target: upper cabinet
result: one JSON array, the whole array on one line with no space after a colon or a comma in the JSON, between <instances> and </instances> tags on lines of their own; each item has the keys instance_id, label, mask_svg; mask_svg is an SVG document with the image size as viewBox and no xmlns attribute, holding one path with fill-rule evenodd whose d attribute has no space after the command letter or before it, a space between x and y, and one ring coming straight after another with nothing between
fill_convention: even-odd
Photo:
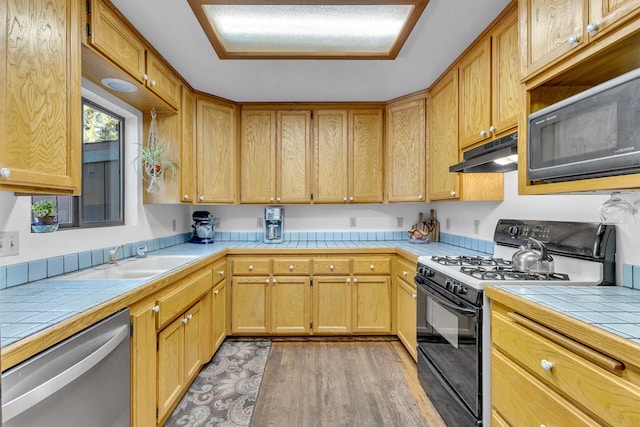
<instances>
[{"instance_id":1,"label":"upper cabinet","mask_svg":"<svg viewBox=\"0 0 640 427\"><path fill-rule=\"evenodd\" d=\"M528 79L587 46L593 41L598 39L630 21L640 13L640 0L525 0L519 2L520 30L523 56L521 58L522 75ZM621 37L627 36L621 33Z\"/></svg>"},{"instance_id":2,"label":"upper cabinet","mask_svg":"<svg viewBox=\"0 0 640 427\"><path fill-rule=\"evenodd\" d=\"M381 108L373 108L358 110L315 110L314 115L314 165L314 203L381 203L383 199L383 112Z\"/></svg>"},{"instance_id":3,"label":"upper cabinet","mask_svg":"<svg viewBox=\"0 0 640 427\"><path fill-rule=\"evenodd\" d=\"M2 37L0 44L0 133L0 190L33 193L64 194L79 194L81 190L81 165L82 161L81 132L81 82L80 43L82 8L81 0L51 0L43 1L9 0L0 2L0 30Z\"/></svg>"},{"instance_id":4,"label":"upper cabinet","mask_svg":"<svg viewBox=\"0 0 640 427\"><path fill-rule=\"evenodd\" d=\"M424 202L426 198L426 129L425 125L426 117L426 102L423 95L418 96L390 103L387 107L387 139L386 172L387 192L386 197L388 202Z\"/></svg>"},{"instance_id":5,"label":"upper cabinet","mask_svg":"<svg viewBox=\"0 0 640 427\"><path fill-rule=\"evenodd\" d=\"M311 110L257 110L243 109L241 117L241 141L240 145L241 161L240 167L241 187L241 203L310 203L311 196Z\"/></svg>"},{"instance_id":6,"label":"upper cabinet","mask_svg":"<svg viewBox=\"0 0 640 427\"><path fill-rule=\"evenodd\" d=\"M135 84L141 90L130 92L114 92L117 96L144 111L149 111L153 106L159 111L176 111L181 103L181 82L179 77L155 52L132 27L113 5L105 0L87 0L85 42L88 47L83 49L83 75L98 84L105 78L120 78Z\"/></svg>"},{"instance_id":7,"label":"upper cabinet","mask_svg":"<svg viewBox=\"0 0 640 427\"><path fill-rule=\"evenodd\" d=\"M180 187L180 199L182 203L194 203L196 199L196 178L194 174L196 164L195 157L196 149L195 126L195 100L193 92L184 85L182 89L181 105L179 110L181 123L180 163L179 165Z\"/></svg>"},{"instance_id":8,"label":"upper cabinet","mask_svg":"<svg viewBox=\"0 0 640 427\"><path fill-rule=\"evenodd\" d=\"M479 39L471 49L462 56L459 63L460 135L460 148L464 148L493 138L515 128L517 123L519 84L518 55L518 35L517 12L514 4L505 15L498 21L489 34Z\"/></svg>"},{"instance_id":9,"label":"upper cabinet","mask_svg":"<svg viewBox=\"0 0 640 427\"><path fill-rule=\"evenodd\" d=\"M228 204L237 203L237 157L236 122L236 109L234 105L210 97L198 96L196 102L196 154L195 158L196 172L197 203L212 204Z\"/></svg>"}]
</instances>

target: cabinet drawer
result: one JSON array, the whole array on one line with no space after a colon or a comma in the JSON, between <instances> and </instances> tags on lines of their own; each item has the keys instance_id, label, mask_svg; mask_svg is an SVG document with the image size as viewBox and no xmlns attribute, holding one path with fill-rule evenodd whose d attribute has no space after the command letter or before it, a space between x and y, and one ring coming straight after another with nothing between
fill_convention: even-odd
<instances>
[{"instance_id":1,"label":"cabinet drawer","mask_svg":"<svg viewBox=\"0 0 640 427\"><path fill-rule=\"evenodd\" d=\"M573 405L516 365L501 353L493 349L492 354L491 384L492 390L492 405L508 424L514 426L597 426L598 424Z\"/></svg>"},{"instance_id":2,"label":"cabinet drawer","mask_svg":"<svg viewBox=\"0 0 640 427\"><path fill-rule=\"evenodd\" d=\"M313 264L313 275L328 275L337 274L341 275L350 274L350 259L314 259Z\"/></svg>"},{"instance_id":3,"label":"cabinet drawer","mask_svg":"<svg viewBox=\"0 0 640 427\"><path fill-rule=\"evenodd\" d=\"M219 283L226 278L227 274L227 262L226 257L215 262L212 267L213 275L213 284L214 286Z\"/></svg>"},{"instance_id":4,"label":"cabinet drawer","mask_svg":"<svg viewBox=\"0 0 640 427\"><path fill-rule=\"evenodd\" d=\"M407 282L413 284L414 282L413 280L416 274L416 270L417 266L416 263L412 263L407 260L403 258L397 258L396 263L396 272L397 276Z\"/></svg>"},{"instance_id":5,"label":"cabinet drawer","mask_svg":"<svg viewBox=\"0 0 640 427\"><path fill-rule=\"evenodd\" d=\"M516 314L511 315L516 320L494 312L492 316L492 342L504 353L544 383L549 384L580 405L609 424L618 426L629 425L640 425L640 389L601 366L612 365L619 364L618 372L625 368L619 362L545 327ZM539 333L534 332L530 326L525 327L515 322L523 323L519 318L540 329ZM575 346L573 351L558 343L554 335L566 340L564 345Z\"/></svg>"},{"instance_id":6,"label":"cabinet drawer","mask_svg":"<svg viewBox=\"0 0 640 427\"><path fill-rule=\"evenodd\" d=\"M167 323L186 310L206 292L212 287L212 270L208 267L207 269L194 273L176 284L170 292L158 298L157 303L159 310L156 317L156 327L159 331Z\"/></svg>"},{"instance_id":7,"label":"cabinet drawer","mask_svg":"<svg viewBox=\"0 0 640 427\"><path fill-rule=\"evenodd\" d=\"M309 275L311 272L311 260L308 258L278 258L273 260L273 273L276 275Z\"/></svg>"},{"instance_id":8,"label":"cabinet drawer","mask_svg":"<svg viewBox=\"0 0 640 427\"><path fill-rule=\"evenodd\" d=\"M271 260L262 258L234 258L232 261L232 275L267 275L271 274Z\"/></svg>"},{"instance_id":9,"label":"cabinet drawer","mask_svg":"<svg viewBox=\"0 0 640 427\"><path fill-rule=\"evenodd\" d=\"M353 274L390 274L391 270L390 265L390 258L386 257L382 258L369 257L365 258L355 258L353 261Z\"/></svg>"}]
</instances>

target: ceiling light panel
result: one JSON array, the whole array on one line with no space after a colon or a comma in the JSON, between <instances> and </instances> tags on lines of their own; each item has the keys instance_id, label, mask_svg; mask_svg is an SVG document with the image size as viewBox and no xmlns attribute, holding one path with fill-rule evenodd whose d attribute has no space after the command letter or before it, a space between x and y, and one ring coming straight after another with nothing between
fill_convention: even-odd
<instances>
[{"instance_id":1,"label":"ceiling light panel","mask_svg":"<svg viewBox=\"0 0 640 427\"><path fill-rule=\"evenodd\" d=\"M391 59L395 57L426 5L426 1L393 2L345 4L304 2L281 4L248 4L241 2L226 4L219 1L188 0L220 58L248 59L261 58L300 58Z\"/></svg>"}]
</instances>

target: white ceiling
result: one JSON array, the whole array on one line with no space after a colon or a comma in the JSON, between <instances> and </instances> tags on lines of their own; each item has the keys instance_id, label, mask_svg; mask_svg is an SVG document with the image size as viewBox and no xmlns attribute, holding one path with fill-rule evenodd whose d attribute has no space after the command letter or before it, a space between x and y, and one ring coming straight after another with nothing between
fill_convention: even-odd
<instances>
[{"instance_id":1,"label":"white ceiling","mask_svg":"<svg viewBox=\"0 0 640 427\"><path fill-rule=\"evenodd\" d=\"M239 102L368 101L386 101L427 88L491 22L510 2L509 0L431 0L397 58L385 61L351 60L219 60L186 0L110 0L140 32L195 89Z\"/></svg>"}]
</instances>

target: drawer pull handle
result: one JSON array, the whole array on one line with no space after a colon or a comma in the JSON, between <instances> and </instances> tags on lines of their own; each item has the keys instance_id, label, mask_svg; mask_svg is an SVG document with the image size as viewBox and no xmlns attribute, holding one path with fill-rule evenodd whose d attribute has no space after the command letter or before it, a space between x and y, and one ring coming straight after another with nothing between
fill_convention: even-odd
<instances>
[{"instance_id":1,"label":"drawer pull handle","mask_svg":"<svg viewBox=\"0 0 640 427\"><path fill-rule=\"evenodd\" d=\"M591 348L583 344L546 327L527 318L515 312L511 312L506 315L511 320L523 327L557 344L566 348L592 363L619 376L625 368L623 363Z\"/></svg>"},{"instance_id":2,"label":"drawer pull handle","mask_svg":"<svg viewBox=\"0 0 640 427\"><path fill-rule=\"evenodd\" d=\"M375 269L375 265L373 264L371 264L370 267L371 270L374 270Z\"/></svg>"},{"instance_id":3,"label":"drawer pull handle","mask_svg":"<svg viewBox=\"0 0 640 427\"><path fill-rule=\"evenodd\" d=\"M187 319L186 317L182 319L182 323L185 324L188 322L188 317Z\"/></svg>"},{"instance_id":4,"label":"drawer pull handle","mask_svg":"<svg viewBox=\"0 0 640 427\"><path fill-rule=\"evenodd\" d=\"M187 317L188 320L191 320L193 317L192 313L191 315L190 313Z\"/></svg>"},{"instance_id":5,"label":"drawer pull handle","mask_svg":"<svg viewBox=\"0 0 640 427\"><path fill-rule=\"evenodd\" d=\"M219 290L215 290L214 293L216 295L220 294L219 293Z\"/></svg>"},{"instance_id":6,"label":"drawer pull handle","mask_svg":"<svg viewBox=\"0 0 640 427\"><path fill-rule=\"evenodd\" d=\"M289 270L292 271L293 271L294 267L293 265L289 265Z\"/></svg>"},{"instance_id":7,"label":"drawer pull handle","mask_svg":"<svg viewBox=\"0 0 640 427\"><path fill-rule=\"evenodd\" d=\"M552 369L553 365L553 363L546 360L547 359L542 359L541 362L541 366L545 371L549 371Z\"/></svg>"},{"instance_id":8,"label":"drawer pull handle","mask_svg":"<svg viewBox=\"0 0 640 427\"><path fill-rule=\"evenodd\" d=\"M152 309L152 312L157 313L161 310L160 309L159 305L155 305Z\"/></svg>"},{"instance_id":9,"label":"drawer pull handle","mask_svg":"<svg viewBox=\"0 0 640 427\"><path fill-rule=\"evenodd\" d=\"M252 266L254 265L249 265L248 268L249 271L252 271L254 267Z\"/></svg>"},{"instance_id":10,"label":"drawer pull handle","mask_svg":"<svg viewBox=\"0 0 640 427\"><path fill-rule=\"evenodd\" d=\"M335 265L329 265L329 269L333 271L335 267L333 266Z\"/></svg>"}]
</instances>

